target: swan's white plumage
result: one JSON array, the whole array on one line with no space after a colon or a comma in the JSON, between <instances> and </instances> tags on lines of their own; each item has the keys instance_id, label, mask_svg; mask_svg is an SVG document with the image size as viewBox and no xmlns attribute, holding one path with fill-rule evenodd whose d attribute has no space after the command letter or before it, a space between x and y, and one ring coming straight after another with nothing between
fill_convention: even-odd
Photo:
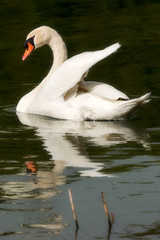
<instances>
[{"instance_id":1,"label":"swan's white plumage","mask_svg":"<svg viewBox=\"0 0 160 240\"><path fill-rule=\"evenodd\" d=\"M93 93L91 94L94 95L98 97L100 97L107 100L107 99L110 100L124 99L126 100L129 99L127 95L111 86L111 85L103 83L95 82L84 82L84 81L80 83L80 88L82 88L82 90L85 90Z\"/></svg>"},{"instance_id":2,"label":"swan's white plumage","mask_svg":"<svg viewBox=\"0 0 160 240\"><path fill-rule=\"evenodd\" d=\"M92 82L84 82L84 78L87 74L88 70L95 64L108 56L114 52L120 47L119 43L114 44L102 50L91 52L87 52L79 54L67 60L67 54L65 45L59 34L53 29L44 26L34 30L27 36L30 37L34 36L35 46L39 47L47 43L51 48L54 55L54 62L49 73L43 81L34 89L20 100L17 106L17 112L31 113L49 116L62 119L83 120L118 120L130 117L142 104L147 102L150 94L147 94L139 98L129 100L128 96L120 91L109 85L104 83Z\"/></svg>"},{"instance_id":3,"label":"swan's white plumage","mask_svg":"<svg viewBox=\"0 0 160 240\"><path fill-rule=\"evenodd\" d=\"M53 99L56 99L64 96L68 91L79 83L82 79L83 74L87 71L95 64L99 61L105 58L117 50L120 46L118 43L115 44L102 50L93 52L88 52L82 53L71 58L66 61L58 68L56 70L52 76L48 79L43 89L44 92L50 96L51 96L54 91Z\"/></svg>"}]
</instances>

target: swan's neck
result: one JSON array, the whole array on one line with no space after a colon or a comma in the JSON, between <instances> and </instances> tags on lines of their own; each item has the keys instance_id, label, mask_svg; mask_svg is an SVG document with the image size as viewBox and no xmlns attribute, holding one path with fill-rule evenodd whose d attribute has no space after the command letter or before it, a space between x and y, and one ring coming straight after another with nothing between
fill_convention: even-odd
<instances>
[{"instance_id":1,"label":"swan's neck","mask_svg":"<svg viewBox=\"0 0 160 240\"><path fill-rule=\"evenodd\" d=\"M49 28L48 29L48 38L45 44L48 44L52 51L53 55L53 63L49 72L45 78L43 80L35 89L36 91L40 89L42 86L47 80L62 63L67 60L67 51L66 46L63 40L59 34L58 33L58 32L53 29Z\"/></svg>"},{"instance_id":2,"label":"swan's neck","mask_svg":"<svg viewBox=\"0 0 160 240\"><path fill-rule=\"evenodd\" d=\"M53 73L63 62L67 60L67 51L66 46L64 42L61 37L55 30L51 29L50 36L48 43L48 44L50 47L53 53L53 63L48 75L47 76Z\"/></svg>"},{"instance_id":3,"label":"swan's neck","mask_svg":"<svg viewBox=\"0 0 160 240\"><path fill-rule=\"evenodd\" d=\"M67 60L67 51L66 46L63 40L56 30L49 28L48 29L48 33L47 31L48 37L48 38L43 45L46 44L51 48L53 55L53 63L49 72L45 78L42 81L33 91L36 90L36 91L40 89L42 86L47 80L62 63Z\"/></svg>"}]
</instances>

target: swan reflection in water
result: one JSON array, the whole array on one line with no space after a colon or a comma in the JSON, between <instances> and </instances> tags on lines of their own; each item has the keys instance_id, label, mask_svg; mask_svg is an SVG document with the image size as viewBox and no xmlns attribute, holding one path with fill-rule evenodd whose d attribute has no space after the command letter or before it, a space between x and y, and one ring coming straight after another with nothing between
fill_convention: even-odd
<instances>
[{"instance_id":1,"label":"swan reflection in water","mask_svg":"<svg viewBox=\"0 0 160 240\"><path fill-rule=\"evenodd\" d=\"M21 123L28 126L35 127L36 135L42 140L44 149L47 151L53 161L54 167L49 170L39 169L36 174L36 177L31 178L28 183L27 179L15 182L6 182L3 188L5 191L5 197L21 199L31 197L45 199L49 198L59 193L60 191L57 187L65 184L66 180L65 174L63 174L64 170L70 167L69 171L73 170L79 172L80 176L93 177L116 177L116 174L109 174L105 173L105 163L93 161L87 153L86 148L86 143L88 142L93 146L101 146L106 148L113 147L119 144L124 144L132 141L141 144L144 148L148 149L149 145L147 141L148 135L143 129L132 126L130 122L116 122L74 121L58 120L30 114L18 114L18 117ZM26 168L30 167L34 169L34 163L28 162L28 166Z\"/></svg>"},{"instance_id":2,"label":"swan reflection in water","mask_svg":"<svg viewBox=\"0 0 160 240\"><path fill-rule=\"evenodd\" d=\"M80 176L97 177L113 177L116 175L102 173L101 171L104 167L104 164L100 162L92 162L91 160L85 151L85 141L89 141L93 145L99 146L108 147L114 146L118 144L123 144L131 141L141 143L145 149L149 147L147 142L148 134L143 130L131 125L131 123L125 122L109 122L83 121L79 121L53 120L55 119L29 114L17 114L21 123L29 126L36 127L36 135L42 139L44 147L51 156L51 159L54 160L55 167L54 168L54 174L57 173L56 175L62 173L68 167L73 167L79 169ZM78 138L83 137L82 141Z\"/></svg>"}]
</instances>

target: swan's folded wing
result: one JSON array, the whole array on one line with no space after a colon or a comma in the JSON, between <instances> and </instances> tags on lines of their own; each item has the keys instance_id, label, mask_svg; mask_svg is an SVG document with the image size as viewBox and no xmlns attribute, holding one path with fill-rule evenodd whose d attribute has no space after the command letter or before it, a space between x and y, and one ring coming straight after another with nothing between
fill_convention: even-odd
<instances>
[{"instance_id":1,"label":"swan's folded wing","mask_svg":"<svg viewBox=\"0 0 160 240\"><path fill-rule=\"evenodd\" d=\"M86 82L82 81L84 82L80 83L79 89L83 91L86 91L93 94L94 95L101 98L109 100L118 100L122 99L127 100L129 99L127 95L108 84L96 82Z\"/></svg>"},{"instance_id":2,"label":"swan's folded wing","mask_svg":"<svg viewBox=\"0 0 160 240\"><path fill-rule=\"evenodd\" d=\"M76 90L78 87L78 83L83 79L83 75L95 64L101 60L105 58L114 52L120 47L119 42L108 47L103 50L91 52L86 52L75 56L69 59L63 63L45 83L43 87L42 88L42 94L45 94L45 96L48 96L49 100L55 100L63 97L66 93L72 89L76 92Z\"/></svg>"}]
</instances>

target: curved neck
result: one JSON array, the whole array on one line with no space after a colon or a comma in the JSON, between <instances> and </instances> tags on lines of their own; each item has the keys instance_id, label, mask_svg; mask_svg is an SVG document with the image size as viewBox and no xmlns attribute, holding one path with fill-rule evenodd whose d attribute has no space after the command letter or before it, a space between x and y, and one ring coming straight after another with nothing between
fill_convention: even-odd
<instances>
[{"instance_id":1,"label":"curved neck","mask_svg":"<svg viewBox=\"0 0 160 240\"><path fill-rule=\"evenodd\" d=\"M42 81L36 88L37 88L41 87L46 80L50 77L59 66L63 64L63 62L67 60L67 51L66 46L63 40L59 34L58 33L58 32L53 29L49 28L48 29L48 40L46 42L47 46L48 44L51 49L53 54L53 63L49 72L45 78Z\"/></svg>"},{"instance_id":2,"label":"curved neck","mask_svg":"<svg viewBox=\"0 0 160 240\"><path fill-rule=\"evenodd\" d=\"M59 34L54 30L52 29L50 33L50 38L48 42L48 44L50 47L53 53L53 60L54 58L52 66L47 76L53 73L63 62L67 60L67 51L66 46L63 40Z\"/></svg>"}]
</instances>

